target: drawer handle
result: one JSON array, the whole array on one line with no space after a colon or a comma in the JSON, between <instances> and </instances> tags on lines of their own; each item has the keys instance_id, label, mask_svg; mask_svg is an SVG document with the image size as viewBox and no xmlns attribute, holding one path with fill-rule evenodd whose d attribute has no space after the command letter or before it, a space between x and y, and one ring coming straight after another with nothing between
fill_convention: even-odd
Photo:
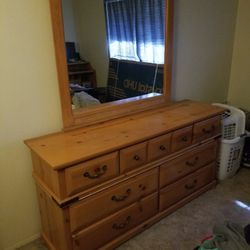
<instances>
[{"instance_id":1,"label":"drawer handle","mask_svg":"<svg viewBox=\"0 0 250 250\"><path fill-rule=\"evenodd\" d=\"M105 165L100 168L95 169L94 172L96 173L92 174L88 173L90 172L86 172L82 175L85 177L91 179L95 179L99 178L106 173L107 170L107 166Z\"/></svg>"},{"instance_id":2,"label":"drawer handle","mask_svg":"<svg viewBox=\"0 0 250 250\"><path fill-rule=\"evenodd\" d=\"M196 157L195 158L193 162L188 161L187 160L186 165L191 167L195 166L198 162L199 161L199 157L198 156Z\"/></svg>"},{"instance_id":3,"label":"drawer handle","mask_svg":"<svg viewBox=\"0 0 250 250\"><path fill-rule=\"evenodd\" d=\"M196 185L197 184L197 180L195 179L192 184L188 185L190 184L187 184L186 183L185 188L189 190L193 189Z\"/></svg>"},{"instance_id":4,"label":"drawer handle","mask_svg":"<svg viewBox=\"0 0 250 250\"><path fill-rule=\"evenodd\" d=\"M115 196L112 196L111 200L118 202L119 202L123 201L127 199L131 193L131 189L127 189L126 194L125 195L117 196L113 195Z\"/></svg>"},{"instance_id":5,"label":"drawer handle","mask_svg":"<svg viewBox=\"0 0 250 250\"><path fill-rule=\"evenodd\" d=\"M137 155L135 155L134 158L134 160L139 161L140 159L141 158Z\"/></svg>"},{"instance_id":6,"label":"drawer handle","mask_svg":"<svg viewBox=\"0 0 250 250\"><path fill-rule=\"evenodd\" d=\"M142 190L140 191L145 191L146 190L146 186L141 184L140 183L139 188Z\"/></svg>"},{"instance_id":7,"label":"drawer handle","mask_svg":"<svg viewBox=\"0 0 250 250\"><path fill-rule=\"evenodd\" d=\"M208 134L214 131L215 130L215 126L213 124L210 129L204 128L203 127L202 131L204 134Z\"/></svg>"},{"instance_id":8,"label":"drawer handle","mask_svg":"<svg viewBox=\"0 0 250 250\"><path fill-rule=\"evenodd\" d=\"M124 227L128 226L131 220L131 218L129 215L126 219L126 221L122 223L118 224L113 224L112 228L116 230L120 230L126 228Z\"/></svg>"},{"instance_id":9,"label":"drawer handle","mask_svg":"<svg viewBox=\"0 0 250 250\"><path fill-rule=\"evenodd\" d=\"M187 136L183 136L185 137L182 137L181 141L186 142L188 141L188 137Z\"/></svg>"},{"instance_id":10,"label":"drawer handle","mask_svg":"<svg viewBox=\"0 0 250 250\"><path fill-rule=\"evenodd\" d=\"M160 148L161 151L165 151L166 149L167 148L163 145L161 145Z\"/></svg>"}]
</instances>

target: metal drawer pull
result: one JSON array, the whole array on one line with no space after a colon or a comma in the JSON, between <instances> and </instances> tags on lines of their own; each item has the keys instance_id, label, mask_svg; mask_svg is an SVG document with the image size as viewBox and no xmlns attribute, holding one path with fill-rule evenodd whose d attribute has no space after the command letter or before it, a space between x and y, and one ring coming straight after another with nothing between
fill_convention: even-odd
<instances>
[{"instance_id":1,"label":"metal drawer pull","mask_svg":"<svg viewBox=\"0 0 250 250\"><path fill-rule=\"evenodd\" d=\"M161 151L165 151L166 149L167 148L163 145L161 145L160 148Z\"/></svg>"},{"instance_id":2,"label":"metal drawer pull","mask_svg":"<svg viewBox=\"0 0 250 250\"><path fill-rule=\"evenodd\" d=\"M185 137L181 137L183 138L181 139L183 142L187 142L188 141L188 137L187 136L183 136Z\"/></svg>"},{"instance_id":3,"label":"metal drawer pull","mask_svg":"<svg viewBox=\"0 0 250 250\"><path fill-rule=\"evenodd\" d=\"M139 188L142 190L140 191L145 191L146 190L146 186L141 184L140 183Z\"/></svg>"},{"instance_id":4,"label":"metal drawer pull","mask_svg":"<svg viewBox=\"0 0 250 250\"><path fill-rule=\"evenodd\" d=\"M122 223L118 224L113 224L112 228L116 230L120 230L126 228L124 227L128 226L131 220L131 218L129 215L126 219L126 221Z\"/></svg>"},{"instance_id":5,"label":"metal drawer pull","mask_svg":"<svg viewBox=\"0 0 250 250\"><path fill-rule=\"evenodd\" d=\"M188 161L187 160L186 165L191 167L195 166L198 162L199 161L199 157L197 156L196 156L193 162Z\"/></svg>"},{"instance_id":6,"label":"metal drawer pull","mask_svg":"<svg viewBox=\"0 0 250 250\"><path fill-rule=\"evenodd\" d=\"M213 124L210 129L204 128L202 130L203 133L208 134L214 131L215 130L215 126Z\"/></svg>"},{"instance_id":7,"label":"metal drawer pull","mask_svg":"<svg viewBox=\"0 0 250 250\"><path fill-rule=\"evenodd\" d=\"M96 173L92 174L88 173L90 172L86 172L82 175L85 177L91 179L95 179L99 178L106 173L107 170L107 166L105 165L100 168L95 169L94 172Z\"/></svg>"},{"instance_id":8,"label":"metal drawer pull","mask_svg":"<svg viewBox=\"0 0 250 250\"><path fill-rule=\"evenodd\" d=\"M137 155L135 155L134 158L134 160L139 161L140 159L141 158Z\"/></svg>"},{"instance_id":9,"label":"metal drawer pull","mask_svg":"<svg viewBox=\"0 0 250 250\"><path fill-rule=\"evenodd\" d=\"M190 184L186 184L185 187L185 188L189 190L194 188L196 186L197 182L197 180L195 179L192 184L188 185Z\"/></svg>"},{"instance_id":10,"label":"metal drawer pull","mask_svg":"<svg viewBox=\"0 0 250 250\"><path fill-rule=\"evenodd\" d=\"M127 195L115 196L116 195L112 196L111 200L118 202L119 202L123 201L127 199L131 193L131 189L127 189L126 194Z\"/></svg>"}]
</instances>

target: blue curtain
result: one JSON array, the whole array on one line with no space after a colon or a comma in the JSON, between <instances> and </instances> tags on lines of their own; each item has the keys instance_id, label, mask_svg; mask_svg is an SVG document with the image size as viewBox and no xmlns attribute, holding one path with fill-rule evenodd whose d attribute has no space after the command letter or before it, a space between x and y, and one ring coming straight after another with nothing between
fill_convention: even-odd
<instances>
[{"instance_id":1,"label":"blue curtain","mask_svg":"<svg viewBox=\"0 0 250 250\"><path fill-rule=\"evenodd\" d=\"M110 57L113 58L138 61L162 64L164 63L164 47L165 15L165 0L105 0L106 22L109 46Z\"/></svg>"}]
</instances>

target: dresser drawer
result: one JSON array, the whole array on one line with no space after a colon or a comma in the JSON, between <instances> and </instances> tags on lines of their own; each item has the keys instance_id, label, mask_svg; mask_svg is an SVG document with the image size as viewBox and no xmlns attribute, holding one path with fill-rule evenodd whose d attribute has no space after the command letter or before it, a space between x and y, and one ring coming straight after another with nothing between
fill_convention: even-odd
<instances>
[{"instance_id":1,"label":"dresser drawer","mask_svg":"<svg viewBox=\"0 0 250 250\"><path fill-rule=\"evenodd\" d=\"M157 200L158 195L155 193L150 195L140 201L133 204L114 214L83 230L77 234L73 236L73 250L91 250L98 249L116 237L123 234L130 229L141 223L156 214L158 209Z\"/></svg>"},{"instance_id":2,"label":"dresser drawer","mask_svg":"<svg viewBox=\"0 0 250 250\"><path fill-rule=\"evenodd\" d=\"M157 191L158 187L158 169L155 169L133 178L114 187L108 189L94 196L80 202L74 205L69 208L70 220L71 231L73 232L93 223L94 222L130 204L141 199L146 196L152 193Z\"/></svg>"},{"instance_id":3,"label":"dresser drawer","mask_svg":"<svg viewBox=\"0 0 250 250\"><path fill-rule=\"evenodd\" d=\"M160 167L160 186L161 188L192 172L193 172L199 168L208 164L215 160L216 158L217 143L215 142L211 142L211 143L204 145L202 145L195 149L191 150L190 150L181 156L164 164Z\"/></svg>"},{"instance_id":4,"label":"dresser drawer","mask_svg":"<svg viewBox=\"0 0 250 250\"><path fill-rule=\"evenodd\" d=\"M158 158L163 157L169 154L170 154L170 148L171 138L172 134L170 132L169 134L163 135L150 140L149 139L148 146L148 160L151 161Z\"/></svg>"},{"instance_id":5,"label":"dresser drawer","mask_svg":"<svg viewBox=\"0 0 250 250\"><path fill-rule=\"evenodd\" d=\"M168 186L160 191L160 209L161 211L169 207L184 198L200 188L208 184L215 179L215 168L214 163L213 163L209 165L182 179Z\"/></svg>"},{"instance_id":6,"label":"dresser drawer","mask_svg":"<svg viewBox=\"0 0 250 250\"><path fill-rule=\"evenodd\" d=\"M147 160L147 154L146 156L147 150L147 142L143 142L143 143L138 144L128 147L124 149L120 150L120 169L121 173L123 173L127 171L132 170L137 167L143 165Z\"/></svg>"},{"instance_id":7,"label":"dresser drawer","mask_svg":"<svg viewBox=\"0 0 250 250\"><path fill-rule=\"evenodd\" d=\"M71 195L90 187L105 181L114 177L119 174L118 159L118 152L113 152L115 153L108 154L79 164L66 169L65 172L66 191L67 195Z\"/></svg>"},{"instance_id":8,"label":"dresser drawer","mask_svg":"<svg viewBox=\"0 0 250 250\"><path fill-rule=\"evenodd\" d=\"M174 131L176 132L173 132L171 143L171 152L175 152L191 145L192 141L192 126L190 126Z\"/></svg>"},{"instance_id":9,"label":"dresser drawer","mask_svg":"<svg viewBox=\"0 0 250 250\"><path fill-rule=\"evenodd\" d=\"M209 138L220 134L221 132L221 120L220 116L217 116L210 119L197 123L194 125L193 136L193 143L196 143Z\"/></svg>"}]
</instances>

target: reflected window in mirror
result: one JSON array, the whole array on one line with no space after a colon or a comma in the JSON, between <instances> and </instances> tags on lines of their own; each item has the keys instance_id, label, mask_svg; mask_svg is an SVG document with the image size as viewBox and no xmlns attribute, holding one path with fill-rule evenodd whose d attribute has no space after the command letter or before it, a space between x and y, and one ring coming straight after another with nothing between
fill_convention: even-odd
<instances>
[{"instance_id":1,"label":"reflected window in mirror","mask_svg":"<svg viewBox=\"0 0 250 250\"><path fill-rule=\"evenodd\" d=\"M143 95L151 93L157 93L161 94L163 91L163 85L165 29L165 0L62 0L64 25L64 31L67 60L69 84L73 108L80 108L99 105L99 104Z\"/></svg>"},{"instance_id":2,"label":"reflected window in mirror","mask_svg":"<svg viewBox=\"0 0 250 250\"><path fill-rule=\"evenodd\" d=\"M164 35L165 24L164 26L165 10L165 0L105 0L106 23L107 29L109 50L110 58L114 58L135 61L159 64L164 64L164 44L165 40Z\"/></svg>"}]
</instances>

